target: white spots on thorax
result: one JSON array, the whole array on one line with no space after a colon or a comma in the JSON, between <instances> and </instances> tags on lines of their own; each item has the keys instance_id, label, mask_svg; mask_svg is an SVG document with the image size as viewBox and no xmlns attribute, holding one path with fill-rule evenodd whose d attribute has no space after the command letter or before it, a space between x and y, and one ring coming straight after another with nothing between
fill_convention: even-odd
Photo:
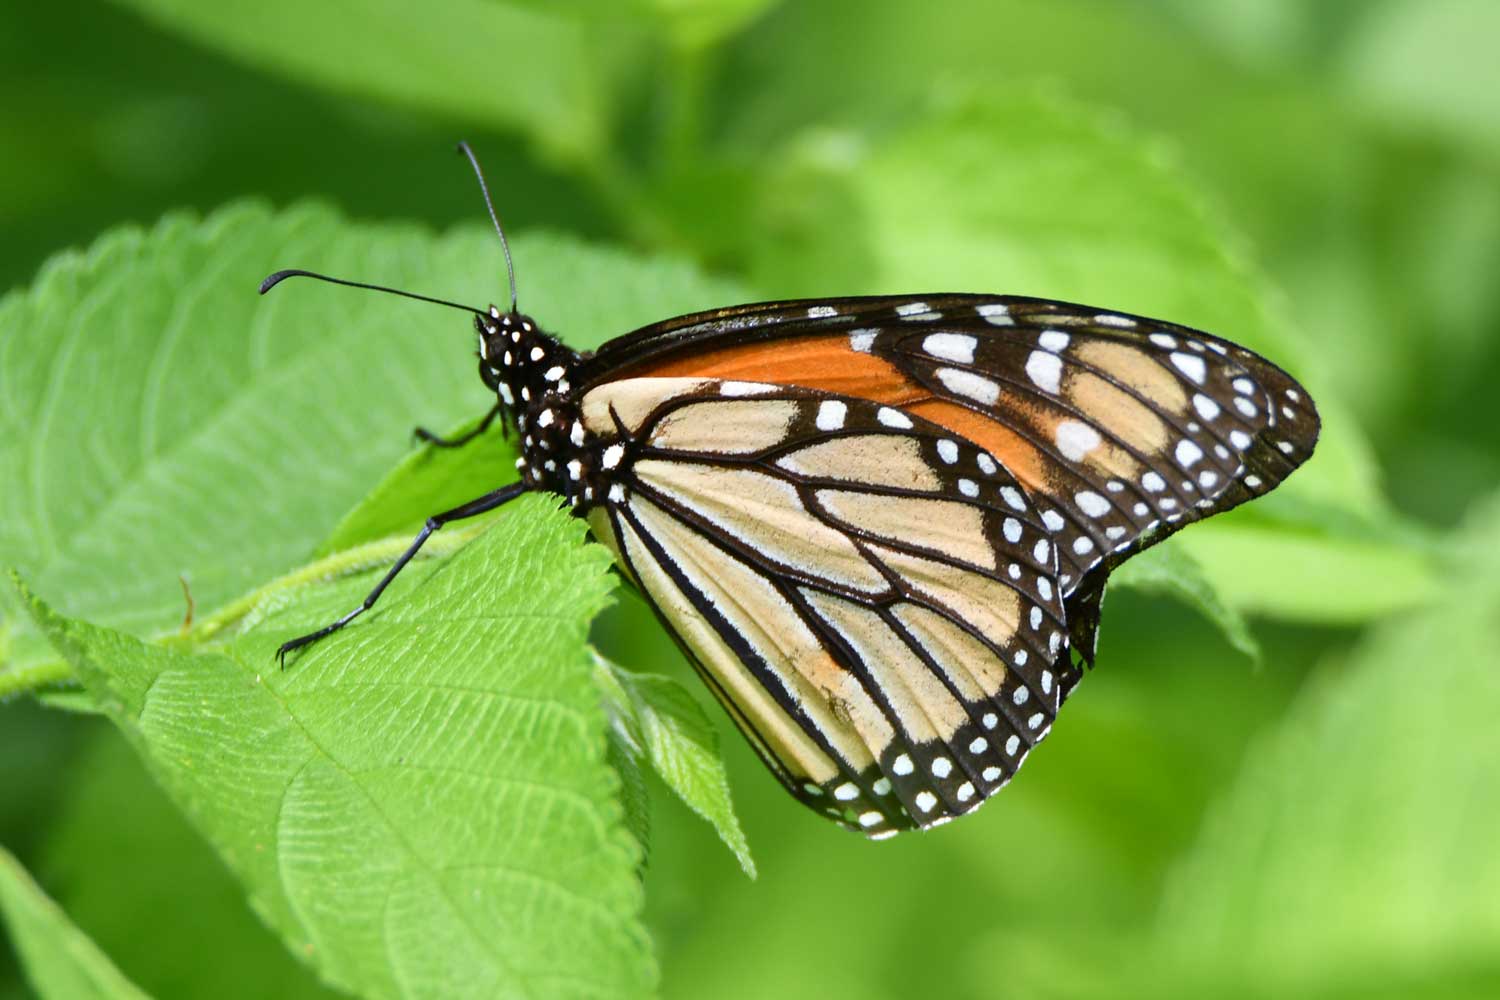
<instances>
[{"instance_id":1,"label":"white spots on thorax","mask_svg":"<svg viewBox=\"0 0 1500 1000\"><path fill-rule=\"evenodd\" d=\"M504 366L509 367L513 365L513 357L511 351L507 349L503 352L502 361Z\"/></svg>"},{"instance_id":2,"label":"white spots on thorax","mask_svg":"<svg viewBox=\"0 0 1500 1000\"><path fill-rule=\"evenodd\" d=\"M973 400L983 405L992 405L999 400L1000 388L996 382L969 371L944 367L937 369L936 374L939 379L949 391Z\"/></svg>"},{"instance_id":3,"label":"white spots on thorax","mask_svg":"<svg viewBox=\"0 0 1500 1000\"><path fill-rule=\"evenodd\" d=\"M847 414L847 405L841 400L825 400L820 403L815 422L818 429L824 431L834 431L843 427Z\"/></svg>"},{"instance_id":4,"label":"white spots on thorax","mask_svg":"<svg viewBox=\"0 0 1500 1000\"><path fill-rule=\"evenodd\" d=\"M1085 490L1077 493L1074 498L1080 510L1088 516L1094 518L1102 517L1111 510L1111 503L1100 495L1094 492Z\"/></svg>"},{"instance_id":5,"label":"white spots on thorax","mask_svg":"<svg viewBox=\"0 0 1500 1000\"><path fill-rule=\"evenodd\" d=\"M1192 402L1195 410L1205 421L1212 421L1217 418L1221 411L1219 405L1211 398L1201 393L1194 395Z\"/></svg>"},{"instance_id":6,"label":"white spots on thorax","mask_svg":"<svg viewBox=\"0 0 1500 1000\"><path fill-rule=\"evenodd\" d=\"M508 406L513 406L515 401L513 393L509 385L503 381L497 384L497 389L500 399Z\"/></svg>"},{"instance_id":7,"label":"white spots on thorax","mask_svg":"<svg viewBox=\"0 0 1500 1000\"><path fill-rule=\"evenodd\" d=\"M1194 442L1188 439L1181 439L1175 449L1174 456L1179 465L1185 468L1189 468L1204 456L1200 447Z\"/></svg>"},{"instance_id":8,"label":"white spots on thorax","mask_svg":"<svg viewBox=\"0 0 1500 1000\"><path fill-rule=\"evenodd\" d=\"M813 319L821 319L834 317L838 315L838 310L832 306L826 305L817 305L807 308L806 313L808 318Z\"/></svg>"},{"instance_id":9,"label":"white spots on thorax","mask_svg":"<svg viewBox=\"0 0 1500 1000\"><path fill-rule=\"evenodd\" d=\"M1058 512L1054 510L1049 510L1042 513L1042 519L1045 525L1051 532L1056 533L1062 530L1066 522Z\"/></svg>"},{"instance_id":10,"label":"white spots on thorax","mask_svg":"<svg viewBox=\"0 0 1500 1000\"><path fill-rule=\"evenodd\" d=\"M892 767L892 771L898 776L906 776L913 773L914 766L909 755L902 753L893 760Z\"/></svg>"},{"instance_id":11,"label":"white spots on thorax","mask_svg":"<svg viewBox=\"0 0 1500 1000\"><path fill-rule=\"evenodd\" d=\"M940 779L948 777L952 770L952 761L946 757L937 757L932 762L930 768L933 775Z\"/></svg>"},{"instance_id":12,"label":"white spots on thorax","mask_svg":"<svg viewBox=\"0 0 1500 1000\"><path fill-rule=\"evenodd\" d=\"M978 339L970 335L950 333L934 333L923 338L922 347L923 351L933 357L961 364L972 364Z\"/></svg>"},{"instance_id":13,"label":"white spots on thorax","mask_svg":"<svg viewBox=\"0 0 1500 1000\"><path fill-rule=\"evenodd\" d=\"M538 362L544 359L546 355L545 349L540 346L534 346L531 350L529 355L531 362Z\"/></svg>"},{"instance_id":14,"label":"white spots on thorax","mask_svg":"<svg viewBox=\"0 0 1500 1000\"><path fill-rule=\"evenodd\" d=\"M849 801L854 799L859 796L859 791L856 785L851 782L845 782L834 789L833 793L835 798L841 801Z\"/></svg>"},{"instance_id":15,"label":"white spots on thorax","mask_svg":"<svg viewBox=\"0 0 1500 1000\"><path fill-rule=\"evenodd\" d=\"M512 330L511 337L512 343L519 344L521 339L521 334L520 330Z\"/></svg>"},{"instance_id":16,"label":"white spots on thorax","mask_svg":"<svg viewBox=\"0 0 1500 1000\"><path fill-rule=\"evenodd\" d=\"M608 470L616 468L620 464L625 452L625 448L623 444L617 442L608 446L602 453L601 462L602 468Z\"/></svg>"},{"instance_id":17,"label":"white spots on thorax","mask_svg":"<svg viewBox=\"0 0 1500 1000\"><path fill-rule=\"evenodd\" d=\"M561 365L557 365L550 368L544 373L544 377L547 381L554 382L560 381L567 370Z\"/></svg>"},{"instance_id":18,"label":"white spots on thorax","mask_svg":"<svg viewBox=\"0 0 1500 1000\"><path fill-rule=\"evenodd\" d=\"M1021 537L1022 533L1020 522L1016 519L1012 517L1007 517L1002 524L1002 531L1004 536L1007 541L1013 544L1018 543Z\"/></svg>"},{"instance_id":19,"label":"white spots on thorax","mask_svg":"<svg viewBox=\"0 0 1500 1000\"><path fill-rule=\"evenodd\" d=\"M492 305L489 310L489 314L492 319L499 319L501 314L496 306Z\"/></svg>"},{"instance_id":20,"label":"white spots on thorax","mask_svg":"<svg viewBox=\"0 0 1500 1000\"><path fill-rule=\"evenodd\" d=\"M1098 432L1092 425L1074 420L1065 419L1058 423L1055 433L1056 444L1059 451L1067 460L1075 462L1082 461L1088 453L1101 444L1102 440Z\"/></svg>"},{"instance_id":21,"label":"white spots on thorax","mask_svg":"<svg viewBox=\"0 0 1500 1000\"><path fill-rule=\"evenodd\" d=\"M1206 377L1206 365L1203 359L1197 355L1178 351L1171 354L1168 358L1175 367L1194 382L1201 385Z\"/></svg>"},{"instance_id":22,"label":"white spots on thorax","mask_svg":"<svg viewBox=\"0 0 1500 1000\"><path fill-rule=\"evenodd\" d=\"M570 429L570 441L576 447L581 447L585 439L585 430L581 420L575 420Z\"/></svg>"},{"instance_id":23,"label":"white spots on thorax","mask_svg":"<svg viewBox=\"0 0 1500 1000\"><path fill-rule=\"evenodd\" d=\"M993 325L1002 326L1013 325L1013 320L1009 312L1007 305L998 303L984 304L976 306L976 313L987 322Z\"/></svg>"},{"instance_id":24,"label":"white spots on thorax","mask_svg":"<svg viewBox=\"0 0 1500 1000\"><path fill-rule=\"evenodd\" d=\"M1041 350L1031 352L1025 366L1026 374L1034 384L1048 393L1055 394L1059 392L1062 368L1061 359L1055 354Z\"/></svg>"},{"instance_id":25,"label":"white spots on thorax","mask_svg":"<svg viewBox=\"0 0 1500 1000\"><path fill-rule=\"evenodd\" d=\"M1038 336L1038 343L1044 349L1051 352L1059 352L1065 349L1070 341L1069 335L1061 331L1055 330L1045 330Z\"/></svg>"},{"instance_id":26,"label":"white spots on thorax","mask_svg":"<svg viewBox=\"0 0 1500 1000\"><path fill-rule=\"evenodd\" d=\"M938 453L943 462L950 464L957 462L959 454L958 447L956 443L950 439L943 439L938 441L937 446Z\"/></svg>"},{"instance_id":27,"label":"white spots on thorax","mask_svg":"<svg viewBox=\"0 0 1500 1000\"><path fill-rule=\"evenodd\" d=\"M576 459L567 462L567 470L570 478L576 481L582 478L582 469L581 462Z\"/></svg>"},{"instance_id":28,"label":"white spots on thorax","mask_svg":"<svg viewBox=\"0 0 1500 1000\"><path fill-rule=\"evenodd\" d=\"M719 393L724 396L736 397L760 395L768 393L774 390L776 386L771 384L733 380L729 380L719 383Z\"/></svg>"},{"instance_id":29,"label":"white spots on thorax","mask_svg":"<svg viewBox=\"0 0 1500 1000\"><path fill-rule=\"evenodd\" d=\"M529 387L523 385L520 391L520 395L523 402L529 402L531 398Z\"/></svg>"},{"instance_id":30,"label":"white spots on thorax","mask_svg":"<svg viewBox=\"0 0 1500 1000\"><path fill-rule=\"evenodd\" d=\"M877 419L880 424L887 427L904 430L913 428L913 422L907 415L893 408L882 406L877 412Z\"/></svg>"},{"instance_id":31,"label":"white spots on thorax","mask_svg":"<svg viewBox=\"0 0 1500 1000\"><path fill-rule=\"evenodd\" d=\"M1000 494L1008 506L1017 511L1025 512L1026 508L1026 503L1019 490L1012 486L1007 486L1000 487Z\"/></svg>"},{"instance_id":32,"label":"white spots on thorax","mask_svg":"<svg viewBox=\"0 0 1500 1000\"><path fill-rule=\"evenodd\" d=\"M958 490L966 496L973 498L978 496L979 492L978 484L972 480L967 478L960 478L957 482Z\"/></svg>"},{"instance_id":33,"label":"white spots on thorax","mask_svg":"<svg viewBox=\"0 0 1500 1000\"><path fill-rule=\"evenodd\" d=\"M553 424L555 417L552 408L546 408L541 411L537 418L536 422L538 427L543 428L549 427Z\"/></svg>"},{"instance_id":34,"label":"white spots on thorax","mask_svg":"<svg viewBox=\"0 0 1500 1000\"><path fill-rule=\"evenodd\" d=\"M1178 345L1176 339L1170 335L1162 332L1157 332L1149 335L1150 342L1159 347L1169 349L1175 349Z\"/></svg>"}]
</instances>

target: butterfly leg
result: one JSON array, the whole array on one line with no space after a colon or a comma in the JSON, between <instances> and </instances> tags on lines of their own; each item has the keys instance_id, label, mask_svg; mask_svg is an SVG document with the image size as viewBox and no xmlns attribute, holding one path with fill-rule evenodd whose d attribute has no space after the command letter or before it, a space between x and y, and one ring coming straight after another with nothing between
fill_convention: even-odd
<instances>
[{"instance_id":1,"label":"butterfly leg","mask_svg":"<svg viewBox=\"0 0 1500 1000\"><path fill-rule=\"evenodd\" d=\"M420 426L413 429L413 437L417 440L440 448L455 448L463 446L486 431L501 412L502 406L497 402L476 427L466 433L450 439L443 438Z\"/></svg>"},{"instance_id":2,"label":"butterfly leg","mask_svg":"<svg viewBox=\"0 0 1500 1000\"><path fill-rule=\"evenodd\" d=\"M415 555L431 535L446 523L473 517L497 508L522 494L528 487L522 482L513 483L447 511L429 517L418 535L366 597L360 605L325 627L283 643L275 653L284 668L286 655L291 651L315 642L343 627L355 618L372 607L385 589Z\"/></svg>"}]
</instances>

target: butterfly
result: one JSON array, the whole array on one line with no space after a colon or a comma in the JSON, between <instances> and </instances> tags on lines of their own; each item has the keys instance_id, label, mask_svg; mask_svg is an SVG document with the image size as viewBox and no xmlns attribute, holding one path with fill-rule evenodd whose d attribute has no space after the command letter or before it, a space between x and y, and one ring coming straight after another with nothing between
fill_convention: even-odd
<instances>
[{"instance_id":1,"label":"butterfly","mask_svg":"<svg viewBox=\"0 0 1500 1000\"><path fill-rule=\"evenodd\" d=\"M498 418L520 438L519 480L434 517L361 605L326 627L282 644L279 657L327 636L367 610L434 531L535 490L555 493L608 549L768 768L799 802L873 839L937 825L976 808L1013 778L1093 661L1103 586L1115 566L1180 528L1272 490L1312 454L1319 432L1318 412L1305 390L1279 367L1245 348L1190 328L1126 313L1022 296L967 294L854 297L753 303L668 319L610 341L591 354L572 350L518 310L510 253L473 153L463 143L505 251L512 302L488 310L299 270L270 275L261 291L299 274L430 301L474 312L480 375L497 400L475 432L450 442L422 432L434 446L460 447Z\"/></svg>"}]
</instances>

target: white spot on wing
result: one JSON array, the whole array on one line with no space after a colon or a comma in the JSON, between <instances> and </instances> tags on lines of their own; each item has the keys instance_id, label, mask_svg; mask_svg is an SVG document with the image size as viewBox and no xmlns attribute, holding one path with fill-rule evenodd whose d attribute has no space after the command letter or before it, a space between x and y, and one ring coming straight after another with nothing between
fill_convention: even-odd
<instances>
[{"instance_id":1,"label":"white spot on wing","mask_svg":"<svg viewBox=\"0 0 1500 1000\"><path fill-rule=\"evenodd\" d=\"M922 348L928 355L957 363L966 364L973 363L977 340L974 336L950 333L934 333L924 338Z\"/></svg>"},{"instance_id":2,"label":"white spot on wing","mask_svg":"<svg viewBox=\"0 0 1500 1000\"><path fill-rule=\"evenodd\" d=\"M1180 352L1175 352L1170 355L1170 360L1176 368L1196 383L1202 384L1206 376L1206 365L1203 359L1197 355Z\"/></svg>"},{"instance_id":3,"label":"white spot on wing","mask_svg":"<svg viewBox=\"0 0 1500 1000\"><path fill-rule=\"evenodd\" d=\"M1055 330L1045 330L1038 336L1038 344L1047 351L1056 352L1062 351L1068 346L1070 339L1068 334Z\"/></svg>"},{"instance_id":4,"label":"white spot on wing","mask_svg":"<svg viewBox=\"0 0 1500 1000\"><path fill-rule=\"evenodd\" d=\"M952 464L956 462L959 454L957 444L953 441L949 439L942 439L937 444L937 449L939 456L945 463Z\"/></svg>"},{"instance_id":5,"label":"white spot on wing","mask_svg":"<svg viewBox=\"0 0 1500 1000\"><path fill-rule=\"evenodd\" d=\"M849 338L851 350L861 353L870 353L877 333L871 330L856 330L851 333Z\"/></svg>"},{"instance_id":6,"label":"white spot on wing","mask_svg":"<svg viewBox=\"0 0 1500 1000\"><path fill-rule=\"evenodd\" d=\"M729 380L719 384L719 394L726 396L745 396L765 394L774 390L777 387L771 384Z\"/></svg>"},{"instance_id":7,"label":"white spot on wing","mask_svg":"<svg viewBox=\"0 0 1500 1000\"><path fill-rule=\"evenodd\" d=\"M1101 443L1100 435L1091 425L1073 420L1064 420L1059 422L1056 429L1056 445L1065 459L1076 462L1083 460L1086 455Z\"/></svg>"},{"instance_id":8,"label":"white spot on wing","mask_svg":"<svg viewBox=\"0 0 1500 1000\"><path fill-rule=\"evenodd\" d=\"M818 319L834 317L838 315L838 310L832 306L824 305L816 305L807 308L807 316L812 319Z\"/></svg>"},{"instance_id":9,"label":"white spot on wing","mask_svg":"<svg viewBox=\"0 0 1500 1000\"><path fill-rule=\"evenodd\" d=\"M825 400L820 404L816 419L816 426L822 431L833 431L843 427L847 411L847 405L841 400Z\"/></svg>"},{"instance_id":10,"label":"white spot on wing","mask_svg":"<svg viewBox=\"0 0 1500 1000\"><path fill-rule=\"evenodd\" d=\"M999 326L1014 325L1006 305L997 303L980 305L976 307L976 313L990 324Z\"/></svg>"},{"instance_id":11,"label":"white spot on wing","mask_svg":"<svg viewBox=\"0 0 1500 1000\"><path fill-rule=\"evenodd\" d=\"M939 379L949 391L985 405L993 405L999 398L1000 388L994 381L969 371L949 368L939 368L936 373Z\"/></svg>"},{"instance_id":12,"label":"white spot on wing","mask_svg":"<svg viewBox=\"0 0 1500 1000\"><path fill-rule=\"evenodd\" d=\"M1102 517L1110 511L1111 505L1104 497L1091 491L1081 491L1075 495L1075 500L1082 511L1087 515L1093 518Z\"/></svg>"},{"instance_id":13,"label":"white spot on wing","mask_svg":"<svg viewBox=\"0 0 1500 1000\"><path fill-rule=\"evenodd\" d=\"M1047 392L1055 394L1059 391L1062 365L1059 356L1046 351L1032 351L1026 363L1026 373L1033 383Z\"/></svg>"},{"instance_id":14,"label":"white spot on wing","mask_svg":"<svg viewBox=\"0 0 1500 1000\"><path fill-rule=\"evenodd\" d=\"M912 421L903 413L898 410L888 407L881 407L877 412L877 419L882 425L897 429L910 429L913 425Z\"/></svg>"}]
</instances>

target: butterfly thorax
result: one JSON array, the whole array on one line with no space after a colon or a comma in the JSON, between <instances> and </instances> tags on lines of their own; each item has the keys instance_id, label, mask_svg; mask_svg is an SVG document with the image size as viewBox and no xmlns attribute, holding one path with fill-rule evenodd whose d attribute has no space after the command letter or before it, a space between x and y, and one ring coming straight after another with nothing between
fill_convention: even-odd
<instances>
[{"instance_id":1,"label":"butterfly thorax","mask_svg":"<svg viewBox=\"0 0 1500 1000\"><path fill-rule=\"evenodd\" d=\"M499 395L507 422L517 433L522 453L517 465L523 479L532 488L549 490L568 498L575 507L593 499L587 485L587 467L590 463L585 434L570 378L579 354L539 328L530 317L516 313L503 313L493 306L488 315L476 318L482 379Z\"/></svg>"}]
</instances>

